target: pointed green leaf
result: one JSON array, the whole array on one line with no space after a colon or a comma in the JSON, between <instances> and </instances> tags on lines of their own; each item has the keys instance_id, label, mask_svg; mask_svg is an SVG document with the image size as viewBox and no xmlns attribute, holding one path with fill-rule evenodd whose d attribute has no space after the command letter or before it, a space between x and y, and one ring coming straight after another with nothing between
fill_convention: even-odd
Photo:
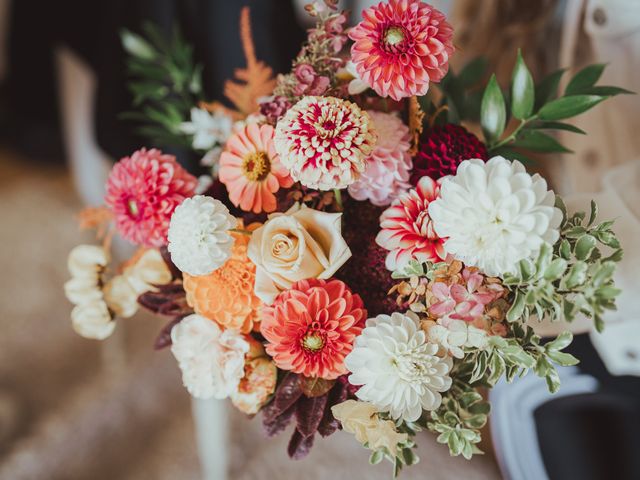
<instances>
[{"instance_id":1,"label":"pointed green leaf","mask_svg":"<svg viewBox=\"0 0 640 480\"><path fill-rule=\"evenodd\" d=\"M486 58L482 57L479 57L472 60L465 65L458 76L458 80L462 87L467 88L474 86L482 79L486 71L488 63Z\"/></svg>"},{"instance_id":2,"label":"pointed green leaf","mask_svg":"<svg viewBox=\"0 0 640 480\"><path fill-rule=\"evenodd\" d=\"M555 71L548 75L537 85L535 90L536 110L553 98L556 98L559 83L561 78L565 71L565 69L561 69Z\"/></svg>"},{"instance_id":3,"label":"pointed green leaf","mask_svg":"<svg viewBox=\"0 0 640 480\"><path fill-rule=\"evenodd\" d=\"M534 105L534 86L532 76L523 59L520 50L518 50L517 59L512 74L511 97L511 110L514 117L521 120L528 118L532 114Z\"/></svg>"},{"instance_id":4,"label":"pointed green leaf","mask_svg":"<svg viewBox=\"0 0 640 480\"><path fill-rule=\"evenodd\" d=\"M635 92L622 88L613 86L594 86L587 89L583 92L584 94L604 96L615 96L621 94L633 94L634 96Z\"/></svg>"},{"instance_id":5,"label":"pointed green leaf","mask_svg":"<svg viewBox=\"0 0 640 480\"><path fill-rule=\"evenodd\" d=\"M582 113L588 110L596 105L606 98L601 96L593 95L575 95L560 98L552 101L543 106L538 113L539 118L543 120L559 120L572 117Z\"/></svg>"},{"instance_id":6,"label":"pointed green leaf","mask_svg":"<svg viewBox=\"0 0 640 480\"><path fill-rule=\"evenodd\" d=\"M575 95L585 93L585 90L595 85L607 65L603 64L592 64L579 71L569 82L565 90L565 95Z\"/></svg>"},{"instance_id":7,"label":"pointed green leaf","mask_svg":"<svg viewBox=\"0 0 640 480\"><path fill-rule=\"evenodd\" d=\"M525 296L519 289L516 293L514 301L512 305L507 313L506 317L508 322L514 322L519 320L522 316L525 306Z\"/></svg>"},{"instance_id":8,"label":"pointed green leaf","mask_svg":"<svg viewBox=\"0 0 640 480\"><path fill-rule=\"evenodd\" d=\"M588 226L590 226L593 224L597 217L598 211L598 207L595 201L591 199L590 208L590 214L588 222Z\"/></svg>"},{"instance_id":9,"label":"pointed green leaf","mask_svg":"<svg viewBox=\"0 0 640 480\"><path fill-rule=\"evenodd\" d=\"M504 98L494 74L491 78L485 89L481 105L481 124L487 142L491 143L500 138L504 130L506 122L506 108Z\"/></svg>"},{"instance_id":10,"label":"pointed green leaf","mask_svg":"<svg viewBox=\"0 0 640 480\"><path fill-rule=\"evenodd\" d=\"M539 152L551 153L554 152L569 153L572 151L561 145L555 138L554 138L542 132L535 130L530 130L524 132L512 145L529 150Z\"/></svg>"},{"instance_id":11,"label":"pointed green leaf","mask_svg":"<svg viewBox=\"0 0 640 480\"><path fill-rule=\"evenodd\" d=\"M527 127L527 128L532 129L539 129L558 130L567 131L571 132L585 135L586 133L585 131L573 125L561 122L545 121L547 122L539 122Z\"/></svg>"},{"instance_id":12,"label":"pointed green leaf","mask_svg":"<svg viewBox=\"0 0 640 480\"><path fill-rule=\"evenodd\" d=\"M384 458L384 451L382 450L376 450L370 455L369 462L371 465L375 465L380 463Z\"/></svg>"}]
</instances>

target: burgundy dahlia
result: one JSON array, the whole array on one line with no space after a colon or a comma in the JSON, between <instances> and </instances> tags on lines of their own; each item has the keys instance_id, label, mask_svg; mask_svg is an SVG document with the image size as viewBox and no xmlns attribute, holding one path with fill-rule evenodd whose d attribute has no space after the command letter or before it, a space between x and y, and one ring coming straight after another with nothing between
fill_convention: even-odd
<instances>
[{"instance_id":1,"label":"burgundy dahlia","mask_svg":"<svg viewBox=\"0 0 640 480\"><path fill-rule=\"evenodd\" d=\"M427 129L421 139L419 151L414 158L413 169L410 181L415 187L422 176L428 176L435 180L447 175L455 175L458 166L462 161L470 159L481 159L485 161L488 159L488 153L484 144L473 134L460 125L448 124Z\"/></svg>"}]
</instances>

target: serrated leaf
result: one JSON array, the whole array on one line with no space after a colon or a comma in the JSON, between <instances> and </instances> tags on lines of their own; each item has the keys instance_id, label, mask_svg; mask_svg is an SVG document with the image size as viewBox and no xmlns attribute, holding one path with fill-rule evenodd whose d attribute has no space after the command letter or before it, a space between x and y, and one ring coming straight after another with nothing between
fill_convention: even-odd
<instances>
[{"instance_id":1,"label":"serrated leaf","mask_svg":"<svg viewBox=\"0 0 640 480\"><path fill-rule=\"evenodd\" d=\"M575 74L575 75L569 82L565 90L565 95L575 95L585 93L586 90L595 85L595 84L601 76L606 66L605 64L593 64L587 66Z\"/></svg>"},{"instance_id":2,"label":"serrated leaf","mask_svg":"<svg viewBox=\"0 0 640 480\"><path fill-rule=\"evenodd\" d=\"M539 111L538 115L541 120L559 120L573 117L588 110L596 105L606 98L601 96L593 95L574 95L560 98L552 101L543 106Z\"/></svg>"},{"instance_id":3,"label":"serrated leaf","mask_svg":"<svg viewBox=\"0 0 640 480\"><path fill-rule=\"evenodd\" d=\"M502 93L494 74L489 81L484 92L481 105L481 125L487 142L491 143L500 138L504 130L506 122L506 110L505 101Z\"/></svg>"},{"instance_id":4,"label":"serrated leaf","mask_svg":"<svg viewBox=\"0 0 640 480\"><path fill-rule=\"evenodd\" d=\"M574 253L577 259L583 261L587 260L590 256L597 243L596 238L588 234L584 234L586 235L581 236L576 243L574 250Z\"/></svg>"},{"instance_id":5,"label":"serrated leaf","mask_svg":"<svg viewBox=\"0 0 640 480\"><path fill-rule=\"evenodd\" d=\"M532 114L534 105L534 84L531 74L522 57L520 49L518 51L516 62L512 73L511 96L511 110L514 117L521 120L528 118Z\"/></svg>"}]
</instances>

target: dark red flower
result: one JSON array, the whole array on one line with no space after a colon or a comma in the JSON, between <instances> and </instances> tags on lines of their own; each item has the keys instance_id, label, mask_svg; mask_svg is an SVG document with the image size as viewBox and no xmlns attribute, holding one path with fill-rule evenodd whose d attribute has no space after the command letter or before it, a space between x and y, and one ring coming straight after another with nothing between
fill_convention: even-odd
<instances>
[{"instance_id":1,"label":"dark red flower","mask_svg":"<svg viewBox=\"0 0 640 480\"><path fill-rule=\"evenodd\" d=\"M421 139L419 151L414 158L413 170L410 181L415 187L422 176L428 176L435 180L447 175L455 175L458 166L462 161L470 159L481 159L487 161L488 153L484 144L473 134L460 125L447 124L427 129Z\"/></svg>"}]
</instances>

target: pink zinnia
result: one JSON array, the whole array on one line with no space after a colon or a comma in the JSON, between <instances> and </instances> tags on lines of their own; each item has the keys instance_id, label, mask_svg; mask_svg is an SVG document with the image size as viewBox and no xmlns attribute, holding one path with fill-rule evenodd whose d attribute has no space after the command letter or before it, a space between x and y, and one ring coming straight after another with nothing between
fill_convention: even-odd
<instances>
[{"instance_id":1,"label":"pink zinnia","mask_svg":"<svg viewBox=\"0 0 640 480\"><path fill-rule=\"evenodd\" d=\"M415 188L407 192L394 201L390 207L384 211L380 218L381 229L376 238L376 243L382 247L390 251L385 262L387 269L392 271L403 268L413 259L421 262L432 261L438 261L446 257L443 245L445 239L440 238L435 232L428 211L429 204L438 197L440 186L429 177L423 177Z\"/></svg>"},{"instance_id":2,"label":"pink zinnia","mask_svg":"<svg viewBox=\"0 0 640 480\"><path fill-rule=\"evenodd\" d=\"M156 149L147 150L143 148L124 158L114 165L107 181L105 201L114 214L118 231L125 239L135 244L150 247L159 247L167 244L167 233L171 217L176 207L185 199L194 195L198 180L178 164L174 156L165 154Z\"/></svg>"},{"instance_id":3,"label":"pink zinnia","mask_svg":"<svg viewBox=\"0 0 640 480\"><path fill-rule=\"evenodd\" d=\"M255 122L247 125L228 140L225 149L220 158L219 169L219 180L226 185L231 202L245 211L262 212L273 212L276 208L277 202L274 194L282 187L286 188L292 185L293 181L285 167L281 164L274 146L274 128L270 125L258 126Z\"/></svg>"},{"instance_id":4,"label":"pink zinnia","mask_svg":"<svg viewBox=\"0 0 640 480\"><path fill-rule=\"evenodd\" d=\"M337 280L308 279L298 282L277 297L273 305L264 307L262 313L261 332L268 342L266 350L279 368L310 377L334 379L348 372L344 364L344 358L352 350L354 341L364 327L366 313L360 296L351 292L344 282Z\"/></svg>"},{"instance_id":5,"label":"pink zinnia","mask_svg":"<svg viewBox=\"0 0 640 480\"><path fill-rule=\"evenodd\" d=\"M397 101L403 98L427 93L430 81L439 82L447 72L449 58L454 50L452 41L453 29L441 12L427 4L418 0L389 0L362 11L363 21L351 30L349 36L354 42L351 51L352 60L361 79L383 97L389 96Z\"/></svg>"}]
</instances>

